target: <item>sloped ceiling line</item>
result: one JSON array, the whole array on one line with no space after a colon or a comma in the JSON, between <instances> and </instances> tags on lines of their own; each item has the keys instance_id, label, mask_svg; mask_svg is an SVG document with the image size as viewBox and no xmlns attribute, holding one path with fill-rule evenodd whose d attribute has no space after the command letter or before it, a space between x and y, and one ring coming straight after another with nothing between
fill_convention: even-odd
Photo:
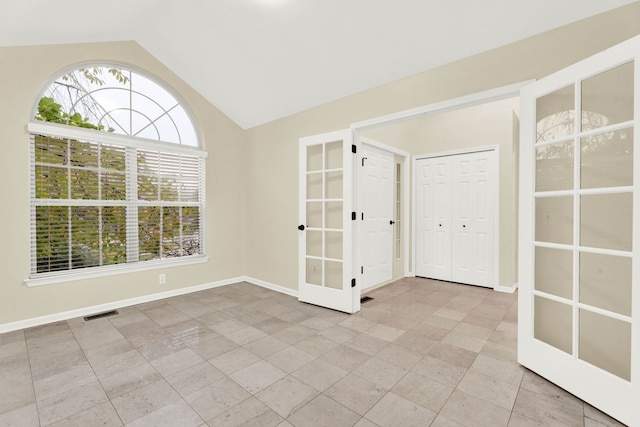
<instances>
[{"instance_id":1,"label":"sloped ceiling line","mask_svg":"<svg viewBox=\"0 0 640 427\"><path fill-rule=\"evenodd\" d=\"M107 2L72 1L61 4L44 0L7 1L0 16L0 47L5 46L135 40L240 126L247 129L374 87L504 45L628 4L636 0L486 0L451 0L447 1L423 0L269 0L111 0Z\"/></svg>"}]
</instances>

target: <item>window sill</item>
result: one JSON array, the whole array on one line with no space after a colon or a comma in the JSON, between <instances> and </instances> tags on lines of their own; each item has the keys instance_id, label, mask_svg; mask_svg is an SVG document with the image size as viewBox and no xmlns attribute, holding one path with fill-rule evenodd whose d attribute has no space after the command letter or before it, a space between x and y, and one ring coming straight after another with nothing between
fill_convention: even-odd
<instances>
[{"instance_id":1,"label":"window sill","mask_svg":"<svg viewBox=\"0 0 640 427\"><path fill-rule=\"evenodd\" d=\"M208 262L209 257L203 256L192 256L194 257L160 260L148 261L131 264L117 265L101 267L97 267L84 270L46 273L25 279L24 282L27 287L33 287L53 284L81 280L118 275L137 272L204 263Z\"/></svg>"}]
</instances>

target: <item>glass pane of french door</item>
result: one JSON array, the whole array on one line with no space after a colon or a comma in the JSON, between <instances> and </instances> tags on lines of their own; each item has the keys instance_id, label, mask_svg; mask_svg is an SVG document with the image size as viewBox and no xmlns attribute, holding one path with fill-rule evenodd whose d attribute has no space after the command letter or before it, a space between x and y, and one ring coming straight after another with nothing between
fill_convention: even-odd
<instances>
[{"instance_id":1,"label":"glass pane of french door","mask_svg":"<svg viewBox=\"0 0 640 427\"><path fill-rule=\"evenodd\" d=\"M631 368L631 323L633 204L633 172L634 62L628 62L540 97L536 101L535 182L534 300L534 338L629 382Z\"/></svg>"},{"instance_id":2,"label":"glass pane of french door","mask_svg":"<svg viewBox=\"0 0 640 427\"><path fill-rule=\"evenodd\" d=\"M307 147L307 162L306 183L307 193L306 197L307 213L306 278L307 284L338 289L342 288L342 266L343 220L344 212L342 195L343 191L343 141L336 141Z\"/></svg>"}]
</instances>

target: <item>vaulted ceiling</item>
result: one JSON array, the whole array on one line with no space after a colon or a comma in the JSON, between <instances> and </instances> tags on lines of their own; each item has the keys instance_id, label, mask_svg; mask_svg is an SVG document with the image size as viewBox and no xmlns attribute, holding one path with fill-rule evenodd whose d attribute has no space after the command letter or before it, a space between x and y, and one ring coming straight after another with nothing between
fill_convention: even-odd
<instances>
[{"instance_id":1,"label":"vaulted ceiling","mask_svg":"<svg viewBox=\"0 0 640 427\"><path fill-rule=\"evenodd\" d=\"M0 46L135 40L243 128L250 128L373 87L488 50L631 3L637 0L257 0L116 0L102 1L70 0L63 2L44 0L13 0L3 2L0 14Z\"/></svg>"}]
</instances>

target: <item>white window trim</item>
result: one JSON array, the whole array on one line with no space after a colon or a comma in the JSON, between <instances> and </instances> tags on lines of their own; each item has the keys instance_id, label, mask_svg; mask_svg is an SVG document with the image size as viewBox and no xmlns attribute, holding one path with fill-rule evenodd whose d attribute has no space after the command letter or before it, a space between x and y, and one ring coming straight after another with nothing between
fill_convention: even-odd
<instances>
[{"instance_id":1,"label":"white window trim","mask_svg":"<svg viewBox=\"0 0 640 427\"><path fill-rule=\"evenodd\" d=\"M67 270L49 273L39 273L37 278L26 278L24 282L27 287L33 287L60 283L104 277L166 268L199 264L208 262L209 257L202 255L192 255L194 256L158 260L154 260L132 263L126 263L72 270Z\"/></svg>"},{"instance_id":2,"label":"white window trim","mask_svg":"<svg viewBox=\"0 0 640 427\"><path fill-rule=\"evenodd\" d=\"M140 149L153 150L157 151L163 148L172 153L181 154L185 154L198 157L207 158L208 154L200 148L187 146L154 140L111 133L106 132L74 127L67 125L52 123L30 121L27 126L27 132L36 134L41 133L49 136L82 140L87 140L100 143L125 145Z\"/></svg>"},{"instance_id":3,"label":"white window trim","mask_svg":"<svg viewBox=\"0 0 640 427\"><path fill-rule=\"evenodd\" d=\"M209 258L206 253L204 238L201 243L201 254L175 258L152 260L93 267L44 273L39 273L35 276L30 276L23 280L26 286L31 287L111 276L165 268L198 264L208 262ZM56 137L67 138L132 147L136 149L159 151L165 150L173 154L184 154L207 159L208 153L197 147L193 147L160 141L128 136L81 128L72 127L67 125L35 121L30 121L27 125L28 134L42 134ZM205 236L205 223L201 220L200 227L200 233ZM205 205L202 214L204 218Z\"/></svg>"}]
</instances>

